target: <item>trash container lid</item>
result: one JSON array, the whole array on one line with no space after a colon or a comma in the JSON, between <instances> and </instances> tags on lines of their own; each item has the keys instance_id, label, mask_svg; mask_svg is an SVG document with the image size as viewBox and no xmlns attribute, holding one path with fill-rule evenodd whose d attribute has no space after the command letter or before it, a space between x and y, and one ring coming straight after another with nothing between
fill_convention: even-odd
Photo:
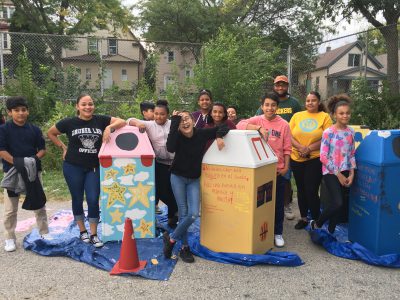
<instances>
[{"instance_id":1,"label":"trash container lid","mask_svg":"<svg viewBox=\"0 0 400 300\"><path fill-rule=\"evenodd\" d=\"M138 128L133 126L126 126L116 130L111 135L110 141L107 143L103 143L99 153L99 158L106 157L115 157L130 158L141 157L144 155L149 156L154 158L155 156L154 152L146 132L140 133Z\"/></svg>"},{"instance_id":2,"label":"trash container lid","mask_svg":"<svg viewBox=\"0 0 400 300\"><path fill-rule=\"evenodd\" d=\"M224 138L225 146L220 152L217 147L215 140L206 153L203 159L203 163L209 164L240 167L253 168L257 168L269 164L275 163L279 160L270 146L264 141L256 130L231 130Z\"/></svg>"},{"instance_id":3,"label":"trash container lid","mask_svg":"<svg viewBox=\"0 0 400 300\"><path fill-rule=\"evenodd\" d=\"M375 165L380 166L384 166L391 165L395 164L400 166L400 130L372 130L364 139L356 151L356 161L365 162Z\"/></svg>"}]
</instances>

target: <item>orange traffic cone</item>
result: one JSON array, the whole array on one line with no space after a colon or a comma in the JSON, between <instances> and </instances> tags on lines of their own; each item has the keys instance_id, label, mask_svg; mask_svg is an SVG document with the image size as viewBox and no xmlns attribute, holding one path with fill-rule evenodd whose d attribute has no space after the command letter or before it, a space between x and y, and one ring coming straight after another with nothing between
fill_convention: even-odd
<instances>
[{"instance_id":1,"label":"orange traffic cone","mask_svg":"<svg viewBox=\"0 0 400 300\"><path fill-rule=\"evenodd\" d=\"M126 218L125 222L123 239L120 254L120 258L114 266L109 275L114 275L118 274L125 273L137 272L143 269L146 265L148 261L139 261L137 250L137 247L132 224L132 219Z\"/></svg>"}]
</instances>

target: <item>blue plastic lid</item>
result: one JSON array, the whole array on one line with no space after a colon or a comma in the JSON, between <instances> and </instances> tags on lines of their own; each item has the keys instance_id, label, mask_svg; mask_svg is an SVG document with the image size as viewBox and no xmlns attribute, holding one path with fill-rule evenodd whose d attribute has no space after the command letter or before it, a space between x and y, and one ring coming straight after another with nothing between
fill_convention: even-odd
<instances>
[{"instance_id":1,"label":"blue plastic lid","mask_svg":"<svg viewBox=\"0 0 400 300\"><path fill-rule=\"evenodd\" d=\"M372 130L364 139L359 146L356 151L356 160L360 162L366 162L371 164L380 166L397 165L400 167L400 130Z\"/></svg>"}]
</instances>

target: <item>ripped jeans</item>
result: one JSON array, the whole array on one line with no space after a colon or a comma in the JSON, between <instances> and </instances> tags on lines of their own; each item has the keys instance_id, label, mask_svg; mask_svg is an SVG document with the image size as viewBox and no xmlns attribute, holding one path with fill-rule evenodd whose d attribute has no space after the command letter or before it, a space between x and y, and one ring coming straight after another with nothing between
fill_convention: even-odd
<instances>
[{"instance_id":1,"label":"ripped jeans","mask_svg":"<svg viewBox=\"0 0 400 300\"><path fill-rule=\"evenodd\" d=\"M173 240L181 240L183 246L188 246L187 236L187 232L188 228L192 225L199 215L200 197L200 178L193 179L171 174L171 186L177 203L179 215L179 223L175 230L170 236Z\"/></svg>"}]
</instances>

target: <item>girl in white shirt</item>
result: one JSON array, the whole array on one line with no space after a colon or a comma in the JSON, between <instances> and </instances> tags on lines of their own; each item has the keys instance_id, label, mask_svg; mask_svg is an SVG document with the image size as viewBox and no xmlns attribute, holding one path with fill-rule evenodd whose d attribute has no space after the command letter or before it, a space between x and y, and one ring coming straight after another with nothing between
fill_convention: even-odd
<instances>
[{"instance_id":1,"label":"girl in white shirt","mask_svg":"<svg viewBox=\"0 0 400 300\"><path fill-rule=\"evenodd\" d=\"M168 119L169 113L168 102L165 100L158 100L154 110L154 120L148 121L144 121L133 118L127 120L127 125L135 126L146 131L152 144L156 156L155 171L156 195L156 204L160 200L168 206L168 225L172 227L176 227L177 219L176 214L178 209L174 195L171 188L170 177L171 176L170 169L174 156L174 154L167 151L166 147L166 143L170 128L171 121Z\"/></svg>"}]
</instances>

